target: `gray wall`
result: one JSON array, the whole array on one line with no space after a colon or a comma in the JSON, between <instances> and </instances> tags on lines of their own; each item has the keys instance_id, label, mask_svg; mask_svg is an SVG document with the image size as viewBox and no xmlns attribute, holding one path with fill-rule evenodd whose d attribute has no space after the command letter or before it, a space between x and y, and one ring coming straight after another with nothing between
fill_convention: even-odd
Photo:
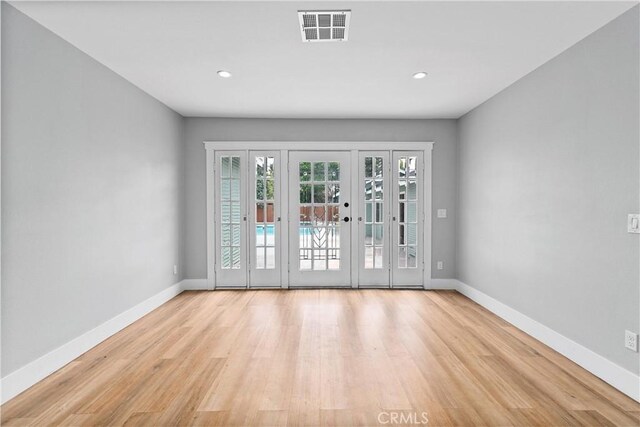
<instances>
[{"instance_id":1,"label":"gray wall","mask_svg":"<svg viewBox=\"0 0 640 427\"><path fill-rule=\"evenodd\" d=\"M639 355L623 348L624 329L639 331L639 273L640 253L638 235L626 233L626 215L639 211L639 57L638 6L628 12L533 72L459 120L459 199L457 265L459 279L637 374Z\"/></svg>"},{"instance_id":2,"label":"gray wall","mask_svg":"<svg viewBox=\"0 0 640 427\"><path fill-rule=\"evenodd\" d=\"M186 218L184 262L186 278L200 279L207 277L206 248L206 208L205 155L203 140L227 140L338 141L435 141L433 156L433 208L448 208L448 219L433 219L433 258L432 277L449 278L455 277L455 241L456 183L456 120L370 120L232 119L188 118L186 122L185 193ZM444 270L438 271L434 263L441 259L445 264Z\"/></svg>"},{"instance_id":3,"label":"gray wall","mask_svg":"<svg viewBox=\"0 0 640 427\"><path fill-rule=\"evenodd\" d=\"M128 82L3 2L2 7L2 194L2 376L6 375L179 281L172 270L180 255L183 119L178 115Z\"/></svg>"}]
</instances>

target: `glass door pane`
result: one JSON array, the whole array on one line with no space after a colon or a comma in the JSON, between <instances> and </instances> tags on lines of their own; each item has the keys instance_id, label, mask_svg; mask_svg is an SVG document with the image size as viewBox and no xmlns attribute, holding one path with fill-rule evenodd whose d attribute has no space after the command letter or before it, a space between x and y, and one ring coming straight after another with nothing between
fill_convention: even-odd
<instances>
[{"instance_id":1,"label":"glass door pane","mask_svg":"<svg viewBox=\"0 0 640 427\"><path fill-rule=\"evenodd\" d=\"M349 285L350 271L349 247L351 228L349 201L349 182L350 178L349 163L349 153L335 152L291 152L289 160L289 177L290 195L289 199L291 227L290 232L290 286L342 286Z\"/></svg>"},{"instance_id":2,"label":"glass door pane","mask_svg":"<svg viewBox=\"0 0 640 427\"><path fill-rule=\"evenodd\" d=\"M299 252L301 270L340 270L340 162L298 162L299 185L299 208L300 220L298 228L298 233L300 241Z\"/></svg>"}]
</instances>

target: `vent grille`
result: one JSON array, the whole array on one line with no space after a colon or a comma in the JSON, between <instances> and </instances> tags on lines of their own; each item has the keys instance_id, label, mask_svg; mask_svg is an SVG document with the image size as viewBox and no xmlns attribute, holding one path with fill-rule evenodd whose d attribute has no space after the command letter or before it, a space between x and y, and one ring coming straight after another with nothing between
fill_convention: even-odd
<instances>
[{"instance_id":1,"label":"vent grille","mask_svg":"<svg viewBox=\"0 0 640 427\"><path fill-rule=\"evenodd\" d=\"M345 27L346 22L346 18L344 14L334 14L333 17L333 26L336 27Z\"/></svg>"},{"instance_id":2,"label":"vent grille","mask_svg":"<svg viewBox=\"0 0 640 427\"><path fill-rule=\"evenodd\" d=\"M316 40L317 38L317 29L315 28L307 28L303 31L305 32L305 36L307 40Z\"/></svg>"},{"instance_id":3,"label":"vent grille","mask_svg":"<svg viewBox=\"0 0 640 427\"><path fill-rule=\"evenodd\" d=\"M307 28L310 27L315 27L317 26L316 15L315 15L308 14L303 16L303 27Z\"/></svg>"},{"instance_id":4,"label":"vent grille","mask_svg":"<svg viewBox=\"0 0 640 427\"><path fill-rule=\"evenodd\" d=\"M329 14L319 14L318 17L318 26L321 27L330 27L331 25L331 15Z\"/></svg>"},{"instance_id":5,"label":"vent grille","mask_svg":"<svg viewBox=\"0 0 640 427\"><path fill-rule=\"evenodd\" d=\"M302 42L317 42L340 41L346 41L348 37L349 25L351 10L340 10L338 11L300 11L298 12L301 29Z\"/></svg>"},{"instance_id":6,"label":"vent grille","mask_svg":"<svg viewBox=\"0 0 640 427\"><path fill-rule=\"evenodd\" d=\"M324 40L332 39L331 38L331 29L329 28L320 28L319 31L319 39Z\"/></svg>"}]
</instances>

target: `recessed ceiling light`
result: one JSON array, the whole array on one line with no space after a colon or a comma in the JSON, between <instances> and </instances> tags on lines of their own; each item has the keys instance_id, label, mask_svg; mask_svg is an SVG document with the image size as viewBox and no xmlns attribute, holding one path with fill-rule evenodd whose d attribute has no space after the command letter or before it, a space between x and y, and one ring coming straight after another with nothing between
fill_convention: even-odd
<instances>
[{"instance_id":1,"label":"recessed ceiling light","mask_svg":"<svg viewBox=\"0 0 640 427\"><path fill-rule=\"evenodd\" d=\"M225 78L229 78L233 75L229 72L224 70L219 70L221 71L217 71L217 73L220 77Z\"/></svg>"},{"instance_id":2,"label":"recessed ceiling light","mask_svg":"<svg viewBox=\"0 0 640 427\"><path fill-rule=\"evenodd\" d=\"M422 79L426 77L427 75L427 73L425 72L415 72L412 77L415 79Z\"/></svg>"}]
</instances>

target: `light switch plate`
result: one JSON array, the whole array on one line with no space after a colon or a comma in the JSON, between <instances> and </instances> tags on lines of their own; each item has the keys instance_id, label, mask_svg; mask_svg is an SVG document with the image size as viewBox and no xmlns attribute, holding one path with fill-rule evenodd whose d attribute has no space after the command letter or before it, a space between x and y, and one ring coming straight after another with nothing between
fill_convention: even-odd
<instances>
[{"instance_id":1,"label":"light switch plate","mask_svg":"<svg viewBox=\"0 0 640 427\"><path fill-rule=\"evenodd\" d=\"M447 218L447 209L438 209L437 212L437 218Z\"/></svg>"},{"instance_id":2,"label":"light switch plate","mask_svg":"<svg viewBox=\"0 0 640 427\"><path fill-rule=\"evenodd\" d=\"M640 214L628 214L628 220L627 224L628 228L628 233L640 233Z\"/></svg>"}]
</instances>

